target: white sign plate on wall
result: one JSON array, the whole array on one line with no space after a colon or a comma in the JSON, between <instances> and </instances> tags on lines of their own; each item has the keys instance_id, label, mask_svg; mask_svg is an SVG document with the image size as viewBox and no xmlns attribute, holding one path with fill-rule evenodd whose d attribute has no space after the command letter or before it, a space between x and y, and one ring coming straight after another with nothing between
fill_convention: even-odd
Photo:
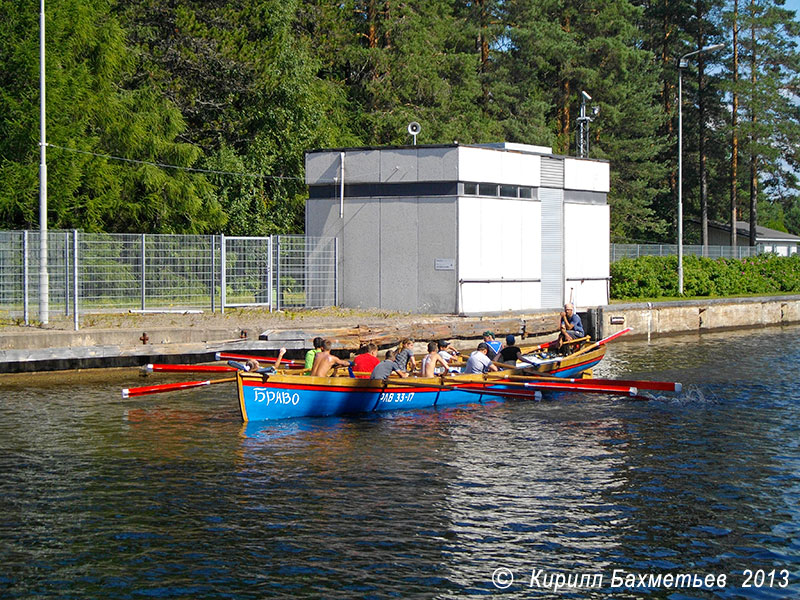
<instances>
[{"instance_id":1,"label":"white sign plate on wall","mask_svg":"<svg viewBox=\"0 0 800 600\"><path fill-rule=\"evenodd\" d=\"M435 258L434 269L438 271L455 271L455 259Z\"/></svg>"}]
</instances>

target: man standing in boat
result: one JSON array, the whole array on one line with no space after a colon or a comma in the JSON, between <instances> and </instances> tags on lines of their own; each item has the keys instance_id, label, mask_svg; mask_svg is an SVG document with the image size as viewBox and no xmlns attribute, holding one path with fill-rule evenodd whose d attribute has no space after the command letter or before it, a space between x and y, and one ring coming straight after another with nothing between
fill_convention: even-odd
<instances>
[{"instance_id":1,"label":"man standing in boat","mask_svg":"<svg viewBox=\"0 0 800 600\"><path fill-rule=\"evenodd\" d=\"M560 333L556 344L558 349L566 342L575 339L580 338L585 336L584 328L580 316L574 312L574 307L572 303L566 303L564 306L564 311L560 313Z\"/></svg>"}]
</instances>

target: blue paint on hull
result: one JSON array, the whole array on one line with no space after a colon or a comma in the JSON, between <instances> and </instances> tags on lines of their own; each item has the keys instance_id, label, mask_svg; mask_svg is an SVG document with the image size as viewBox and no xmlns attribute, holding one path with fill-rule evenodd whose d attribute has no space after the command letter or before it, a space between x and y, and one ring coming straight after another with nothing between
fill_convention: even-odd
<instances>
[{"instance_id":1,"label":"blue paint on hull","mask_svg":"<svg viewBox=\"0 0 800 600\"><path fill-rule=\"evenodd\" d=\"M384 389L382 385L365 385L360 387L295 385L291 383L254 382L245 380L240 386L242 416L244 421L254 421L313 416L328 416L378 411L421 409L441 406L500 400L497 396L458 389L428 389L417 387L392 386Z\"/></svg>"}]
</instances>

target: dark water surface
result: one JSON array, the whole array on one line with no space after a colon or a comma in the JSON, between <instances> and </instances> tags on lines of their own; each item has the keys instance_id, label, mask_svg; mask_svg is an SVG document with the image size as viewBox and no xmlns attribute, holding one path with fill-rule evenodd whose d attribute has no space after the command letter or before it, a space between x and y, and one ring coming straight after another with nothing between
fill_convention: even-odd
<instances>
[{"instance_id":1,"label":"dark water surface","mask_svg":"<svg viewBox=\"0 0 800 600\"><path fill-rule=\"evenodd\" d=\"M392 598L532 597L587 598L798 598L800 587L800 328L788 328L643 342L613 341L597 376L682 380L685 391L644 402L596 395L564 395L538 403L517 401L444 410L241 425L232 388L228 385L122 400L120 388L144 384L134 370L0 377L0 597L7 598ZM696 588L665 578L683 574L714 579L713 586ZM168 382L156 374L148 382ZM754 573L746 588L747 568Z\"/></svg>"}]
</instances>

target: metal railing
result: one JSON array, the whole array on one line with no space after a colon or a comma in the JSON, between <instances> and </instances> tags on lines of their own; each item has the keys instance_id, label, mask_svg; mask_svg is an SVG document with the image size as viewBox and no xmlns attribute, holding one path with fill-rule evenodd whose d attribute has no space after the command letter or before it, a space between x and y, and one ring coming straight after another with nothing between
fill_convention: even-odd
<instances>
[{"instance_id":1,"label":"metal railing","mask_svg":"<svg viewBox=\"0 0 800 600\"><path fill-rule=\"evenodd\" d=\"M74 316L77 329L77 314L115 310L176 310L208 307L212 311L238 306L262 306L278 310L285 308L318 308L337 304L337 247L335 238L319 238L303 236L273 236L257 238L187 235L81 233L77 231L50 231L48 236L49 303L51 315L59 311ZM39 306L39 231L0 231L0 317L22 318L27 325L33 318L31 309Z\"/></svg>"},{"instance_id":2,"label":"metal railing","mask_svg":"<svg viewBox=\"0 0 800 600\"><path fill-rule=\"evenodd\" d=\"M708 246L706 250L703 245L687 245L683 244L683 255L703 256L714 259L723 258L734 258L739 259L756 255L764 252L763 245L753 246ZM610 259L612 263L622 258L637 258L641 256L664 256L677 255L678 249L677 244L611 244Z\"/></svg>"}]
</instances>

